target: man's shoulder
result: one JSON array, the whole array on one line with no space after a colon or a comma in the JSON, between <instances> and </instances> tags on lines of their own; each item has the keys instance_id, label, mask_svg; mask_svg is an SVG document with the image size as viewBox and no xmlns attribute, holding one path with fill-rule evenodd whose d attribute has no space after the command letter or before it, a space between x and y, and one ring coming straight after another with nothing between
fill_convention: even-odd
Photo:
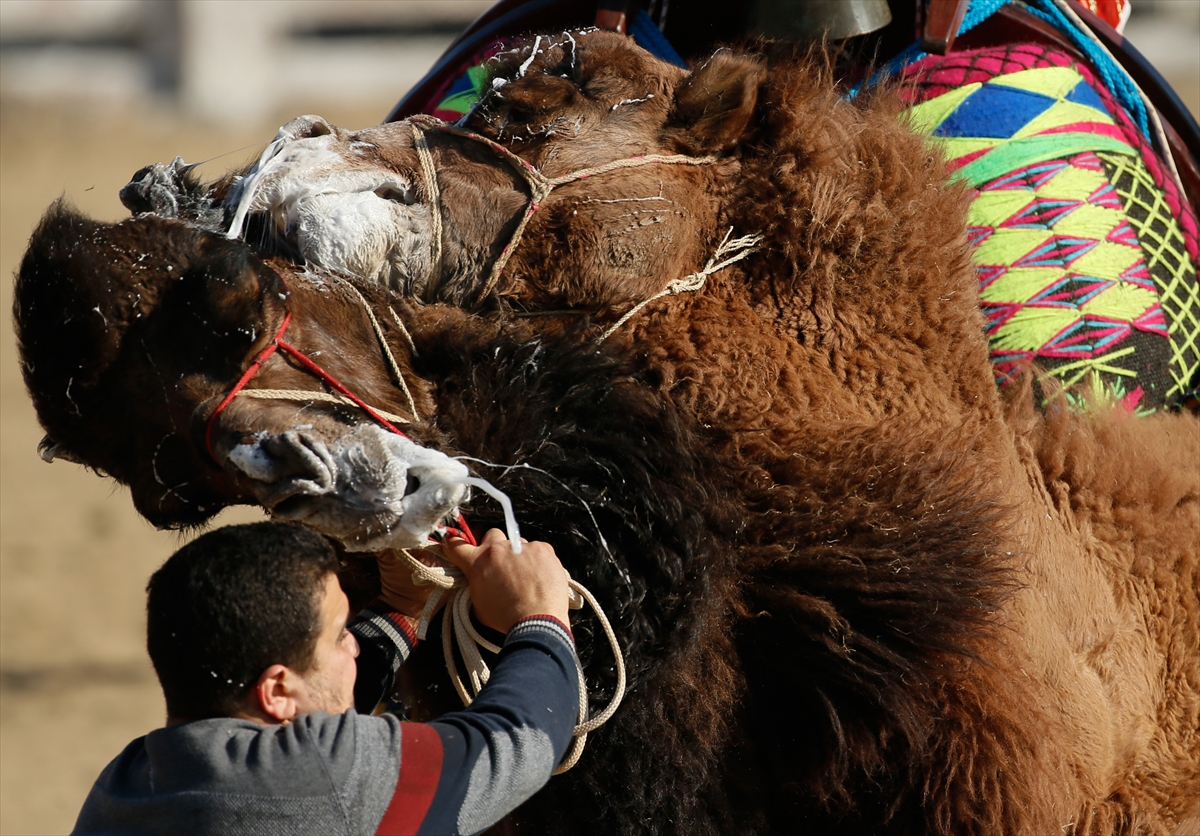
<instances>
[{"instance_id":1,"label":"man's shoulder","mask_svg":"<svg viewBox=\"0 0 1200 836\"><path fill-rule=\"evenodd\" d=\"M156 730L131 742L106 768L96 783L104 790L121 794L191 792L231 793L241 795L273 795L282 791L294 796L323 794L345 785L357 760L364 756L375 762L398 757L400 724L395 718L362 716L352 710L343 714L312 713L283 725L265 725L237 718L215 718L177 724Z\"/></svg>"},{"instance_id":2,"label":"man's shoulder","mask_svg":"<svg viewBox=\"0 0 1200 836\"><path fill-rule=\"evenodd\" d=\"M352 710L343 714L316 713L303 715L284 725L266 725L234 718L219 718L190 722L158 730L146 736L144 744L158 791L193 789L199 786L242 794L274 794L285 789L292 795L319 794L344 785L361 749L399 749L391 739L400 732L384 719L359 715Z\"/></svg>"},{"instance_id":3,"label":"man's shoulder","mask_svg":"<svg viewBox=\"0 0 1200 836\"><path fill-rule=\"evenodd\" d=\"M219 830L231 822L261 818L282 801L319 818L353 816L356 803L372 809L357 812L381 817L398 775L400 723L394 718L363 717L352 711L339 715L315 714L302 716L287 725L266 726L247 720L220 718L188 722L159 729L130 743L99 776L79 818L80 831L103 830L104 825L146 817L166 826L182 814L195 823L197 815Z\"/></svg>"}]
</instances>

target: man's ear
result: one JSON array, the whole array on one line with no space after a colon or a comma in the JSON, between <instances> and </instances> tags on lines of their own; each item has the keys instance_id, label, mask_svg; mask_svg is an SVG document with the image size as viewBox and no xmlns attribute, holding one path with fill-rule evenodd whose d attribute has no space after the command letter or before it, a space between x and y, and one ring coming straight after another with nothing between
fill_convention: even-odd
<instances>
[{"instance_id":1,"label":"man's ear","mask_svg":"<svg viewBox=\"0 0 1200 836\"><path fill-rule=\"evenodd\" d=\"M665 130L687 153L706 154L721 152L735 146L747 129L758 101L758 89L766 74L765 60L761 56L737 55L726 52L718 52L684 79L676 89Z\"/></svg>"},{"instance_id":2,"label":"man's ear","mask_svg":"<svg viewBox=\"0 0 1200 836\"><path fill-rule=\"evenodd\" d=\"M296 698L297 675L289 668L281 664L274 664L265 669L258 679L252 694L254 708L273 721L279 723L288 722L298 714Z\"/></svg>"}]
</instances>

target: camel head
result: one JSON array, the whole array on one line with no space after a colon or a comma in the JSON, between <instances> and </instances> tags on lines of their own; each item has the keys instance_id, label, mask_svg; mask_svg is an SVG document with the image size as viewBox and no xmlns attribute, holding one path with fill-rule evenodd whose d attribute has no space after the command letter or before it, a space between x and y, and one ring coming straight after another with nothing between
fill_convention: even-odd
<instances>
[{"instance_id":1,"label":"camel head","mask_svg":"<svg viewBox=\"0 0 1200 836\"><path fill-rule=\"evenodd\" d=\"M122 197L133 210L188 218L222 234L243 238L258 251L379 283L424 302L444 301L475 310L503 302L519 310L575 309L596 312L642 299L705 262L726 230L718 227L719 184L737 168L730 154L749 128L765 67L761 58L720 54L690 73L659 60L611 32L586 32L537 37L489 62L490 88L461 127L421 117L355 131L344 130L317 116L302 116L286 124L251 169L202 189L175 165L150 166L137 173Z\"/></svg>"},{"instance_id":2,"label":"camel head","mask_svg":"<svg viewBox=\"0 0 1200 836\"><path fill-rule=\"evenodd\" d=\"M374 424L354 405L305 401L303 393L321 388L307 372L282 357L266 362L245 391L214 417L215 410L256 357L277 337L285 315L293 317L286 336L351 386L371 398L397 422L413 421L421 390L401 398L380 359L361 355L382 350L368 339L361 350L338 339L338 330L359 326L365 302L289 275L290 283L243 244L152 213L111 225L88 220L60 202L52 207L35 232L16 280L14 311L25 380L46 433L44 456L79 461L129 486L138 510L158 527L196 526L229 504L261 504L278 517L303 522L359 550L418 545L466 497L464 465ZM413 379L403 343L392 348L397 374ZM253 397L266 392L293 392L282 400Z\"/></svg>"}]
</instances>

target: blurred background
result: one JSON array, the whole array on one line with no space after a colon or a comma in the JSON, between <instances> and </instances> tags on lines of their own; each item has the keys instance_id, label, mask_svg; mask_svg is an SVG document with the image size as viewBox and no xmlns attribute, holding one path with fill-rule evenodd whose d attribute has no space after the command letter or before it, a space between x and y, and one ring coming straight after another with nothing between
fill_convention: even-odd
<instances>
[{"instance_id":1,"label":"blurred background","mask_svg":"<svg viewBox=\"0 0 1200 836\"><path fill-rule=\"evenodd\" d=\"M301 113L317 113L346 128L379 123L465 26L491 5L484 0L0 0L0 276L0 309L11 307L11 281L29 233L49 202L64 195L86 213L106 221L128 216L116 193L142 165L183 156L208 179L251 160L280 124ZM188 536L156 531L135 515L127 491L66 461L47 466L36 453L40 432L21 381L9 317L5 312L0 339L0 834L67 833L92 782L106 763L132 739L163 723L164 707L143 648L144 587L149 574ZM1162 71L1193 113L1200 113L1200 0L1135 0L1126 34ZM257 511L226 511L216 523L258 519Z\"/></svg>"}]
</instances>

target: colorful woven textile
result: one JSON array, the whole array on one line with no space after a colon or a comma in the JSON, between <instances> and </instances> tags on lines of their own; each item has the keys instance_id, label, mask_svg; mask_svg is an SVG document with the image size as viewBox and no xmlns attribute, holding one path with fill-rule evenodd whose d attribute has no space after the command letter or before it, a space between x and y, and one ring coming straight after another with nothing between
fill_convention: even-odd
<instances>
[{"instance_id":1,"label":"colorful woven textile","mask_svg":"<svg viewBox=\"0 0 1200 836\"><path fill-rule=\"evenodd\" d=\"M448 122L456 122L467 113L483 93L483 87L487 82L487 71L484 65L488 59L500 52L505 47L506 41L499 40L492 43L475 55L456 73L451 75L448 82L436 93L428 106L422 111Z\"/></svg>"},{"instance_id":2,"label":"colorful woven textile","mask_svg":"<svg viewBox=\"0 0 1200 836\"><path fill-rule=\"evenodd\" d=\"M1131 120L1088 70L1060 51L1030 43L924 58L906 69L904 77L912 125L942 145L952 171L974 189L969 229L996 376L1002 384L1035 363L1071 386L1104 387L1140 412L1175 403L1200 381L1200 292L1196 278L1197 250L1196 218Z\"/></svg>"}]
</instances>

